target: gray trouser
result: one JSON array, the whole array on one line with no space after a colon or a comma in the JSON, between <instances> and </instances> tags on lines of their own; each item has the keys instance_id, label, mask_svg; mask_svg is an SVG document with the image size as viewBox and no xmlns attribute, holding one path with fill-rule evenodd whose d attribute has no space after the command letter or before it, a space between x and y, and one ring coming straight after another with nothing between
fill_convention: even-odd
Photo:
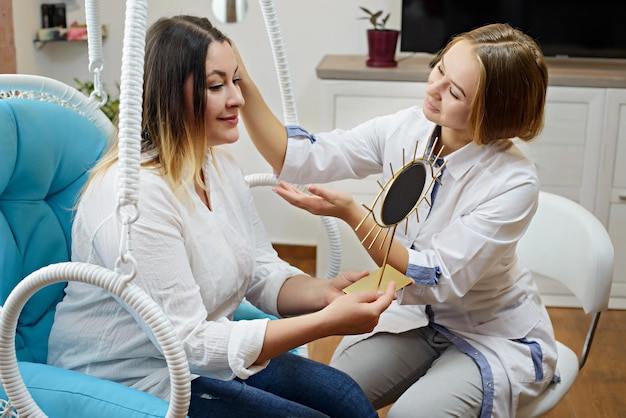
<instances>
[{"instance_id":1,"label":"gray trouser","mask_svg":"<svg viewBox=\"0 0 626 418\"><path fill-rule=\"evenodd\" d=\"M349 374L362 388L376 409L395 403L387 414L387 418L448 417L479 417L482 401L482 382L479 369L472 359L460 351L442 335L430 328L425 327L398 334L378 333L349 347L333 360L331 365Z\"/></svg>"}]
</instances>

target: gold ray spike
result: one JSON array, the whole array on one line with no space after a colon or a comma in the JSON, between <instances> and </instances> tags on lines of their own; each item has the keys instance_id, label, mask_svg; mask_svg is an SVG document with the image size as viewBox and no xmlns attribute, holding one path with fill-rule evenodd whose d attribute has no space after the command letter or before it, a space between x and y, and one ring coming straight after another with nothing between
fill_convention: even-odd
<instances>
[{"instance_id":1,"label":"gold ray spike","mask_svg":"<svg viewBox=\"0 0 626 418\"><path fill-rule=\"evenodd\" d=\"M369 229L369 230L361 241L361 244L365 245L365 243L368 239L374 229L377 228L382 229L379 225L375 224ZM368 248L370 249L374 242L374 239L370 244ZM379 234L376 234L376 238L378 235Z\"/></svg>"}]
</instances>

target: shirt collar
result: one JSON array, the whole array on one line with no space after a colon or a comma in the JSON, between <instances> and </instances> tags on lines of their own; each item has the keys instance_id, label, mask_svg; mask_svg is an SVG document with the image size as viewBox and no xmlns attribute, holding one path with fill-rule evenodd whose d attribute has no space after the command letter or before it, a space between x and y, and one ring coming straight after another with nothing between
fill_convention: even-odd
<instances>
[{"instance_id":1,"label":"shirt collar","mask_svg":"<svg viewBox=\"0 0 626 418\"><path fill-rule=\"evenodd\" d=\"M446 169L447 173L457 180L470 170L477 162L486 147L490 147L490 145L479 145L473 142L470 142L461 148L444 157L447 162L446 165Z\"/></svg>"}]
</instances>

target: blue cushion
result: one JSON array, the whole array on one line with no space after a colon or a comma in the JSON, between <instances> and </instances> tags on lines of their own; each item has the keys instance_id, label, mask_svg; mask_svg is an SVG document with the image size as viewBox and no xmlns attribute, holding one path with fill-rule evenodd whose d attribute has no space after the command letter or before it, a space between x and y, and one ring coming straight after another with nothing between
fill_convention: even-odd
<instances>
[{"instance_id":1,"label":"blue cushion","mask_svg":"<svg viewBox=\"0 0 626 418\"><path fill-rule=\"evenodd\" d=\"M266 313L261 310L250 303L245 299L239 306L235 312L233 318L234 321L241 320L247 320L260 319L267 318L273 320L278 318Z\"/></svg>"},{"instance_id":2,"label":"blue cushion","mask_svg":"<svg viewBox=\"0 0 626 418\"><path fill-rule=\"evenodd\" d=\"M50 418L86 417L91 418L108 418L113 417L136 418L165 417L169 404L164 400L134 389L109 381L67 370L36 363L20 362L19 367L25 383L31 395L39 407ZM6 395L0 386L0 398L6 399Z\"/></svg>"},{"instance_id":3,"label":"blue cushion","mask_svg":"<svg viewBox=\"0 0 626 418\"><path fill-rule=\"evenodd\" d=\"M107 145L107 138L97 127L75 111L53 103L28 99L1 99L0 104L0 263L3 278L0 282L0 303L4 303L8 294L25 276L42 267L54 263L70 260L71 224L76 198L87 177L86 171L93 166ZM63 284L43 288L29 300L19 319L16 342L17 355L19 360L45 362L47 357L47 343L56 305L63 295Z\"/></svg>"}]
</instances>

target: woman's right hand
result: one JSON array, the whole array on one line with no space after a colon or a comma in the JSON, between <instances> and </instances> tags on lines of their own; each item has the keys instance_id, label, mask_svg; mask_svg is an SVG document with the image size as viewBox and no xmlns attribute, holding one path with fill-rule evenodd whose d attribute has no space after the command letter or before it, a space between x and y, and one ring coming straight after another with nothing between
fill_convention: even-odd
<instances>
[{"instance_id":1,"label":"woman's right hand","mask_svg":"<svg viewBox=\"0 0 626 418\"><path fill-rule=\"evenodd\" d=\"M343 295L336 299L318 313L324 316L323 323L330 327L327 331L328 335L345 335L366 333L371 332L378 323L380 315L387 309L396 297L395 288L395 282L390 282L385 292L377 291L361 291Z\"/></svg>"},{"instance_id":2,"label":"woman's right hand","mask_svg":"<svg viewBox=\"0 0 626 418\"><path fill-rule=\"evenodd\" d=\"M385 292L373 291L364 291L341 295L321 310L309 314L267 321L264 343L255 364L262 364L274 357L297 347L315 340L333 335L347 335L371 332L378 323L380 315L385 311L396 297L395 290L395 282L390 282Z\"/></svg>"}]
</instances>

